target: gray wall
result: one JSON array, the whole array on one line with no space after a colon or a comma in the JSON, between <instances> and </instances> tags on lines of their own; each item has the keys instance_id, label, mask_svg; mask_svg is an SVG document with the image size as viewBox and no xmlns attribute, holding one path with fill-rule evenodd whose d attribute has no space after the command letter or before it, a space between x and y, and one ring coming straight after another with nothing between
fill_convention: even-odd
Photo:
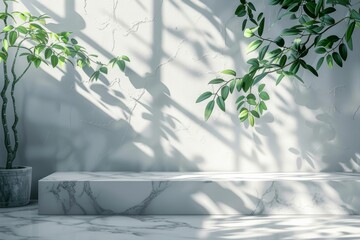
<instances>
[{"instance_id":1,"label":"gray wall","mask_svg":"<svg viewBox=\"0 0 360 240\"><path fill-rule=\"evenodd\" d=\"M247 70L245 48L248 41L242 37L239 19L232 15L239 1L225 1L207 0L197 1L83 0L64 0L54 1L32 0L22 2L34 14L46 13L55 19L48 24L49 29L56 31L68 30L73 32L79 41L105 60L114 55L126 54L133 60L124 74L115 70L108 77L92 83L88 82L88 76L80 71L75 71L69 67L62 69L43 67L41 71L32 70L18 88L19 112L21 117L20 130L22 142L18 163L34 166L34 195L37 180L55 171L238 171L242 172L347 171L358 171L360 156L360 112L359 75L360 47L356 46L344 68L335 67L332 71L324 67L318 79L306 72L300 73L306 81L302 84L295 80L285 80L276 89L273 78L266 79L272 100L268 105L270 111L252 128L239 123L236 110L232 104L228 104L226 114L216 110L208 123L203 121L204 104L195 104L196 97L208 89L207 82L225 68L234 68L241 74ZM267 8L266 14L272 19L266 26L271 35L280 31L283 26L273 25L275 9ZM311 63L316 62L316 55L308 58ZM258 7L263 8L265 3L260 2ZM359 30L354 37L360 39Z\"/></svg>"}]
</instances>

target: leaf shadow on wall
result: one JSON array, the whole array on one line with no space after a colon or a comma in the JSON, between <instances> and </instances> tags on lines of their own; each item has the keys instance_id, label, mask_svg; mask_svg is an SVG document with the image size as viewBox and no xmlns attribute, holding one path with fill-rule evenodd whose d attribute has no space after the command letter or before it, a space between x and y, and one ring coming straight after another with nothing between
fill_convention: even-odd
<instances>
[{"instance_id":1,"label":"leaf shadow on wall","mask_svg":"<svg viewBox=\"0 0 360 240\"><path fill-rule=\"evenodd\" d=\"M232 139L225 138L221 131L213 128L203 122L202 115L196 116L180 103L171 98L171 91L164 83L161 68L165 67L163 58L172 60L172 64L176 64L172 54L162 50L164 26L162 16L162 1L153 1L153 9L155 18L153 24L153 43L150 47L153 51L152 59L147 59L152 70L145 77L138 74L132 65L126 70L126 74L134 87L139 90L139 98L135 99L136 104L129 107L122 92L117 89L111 89L107 87L111 82L104 78L87 88L77 72L68 68L59 82L55 77L44 72L36 73L32 72L31 76L36 76L38 84L32 87L28 85L23 109L25 138L26 138L22 155L28 164L34 167L33 197L36 195L37 179L59 170L70 171L201 171L200 165L205 160L200 156L195 156L190 159L175 146L164 148L164 142L181 143L177 134L176 117L163 111L167 108L174 108L186 116L193 122L228 146L233 155L234 169L241 169L242 165L247 163L240 160L244 157L253 159L254 163L259 165L259 169L267 170L266 166L260 164L257 150L269 144L272 154L276 157L280 148L280 143L276 141L276 133L270 127L275 118L270 113L262 120L265 126L260 128L254 133L248 133L240 125L236 114L227 113L231 120L231 125L215 119L215 125L229 129L234 129ZM216 26L220 34L227 36L224 28L229 19L223 16L219 24L212 13L223 7L221 1L206 1L207 8L200 7L191 1L185 1L186 4L200 13ZM131 116L135 106L142 106L146 111L142 116L148 124L144 132L137 132L131 120ZM86 42L106 57L111 57L111 53L82 33L83 24L74 25L73 32L78 32L80 41ZM61 28L63 19L42 5L40 1L33 1L24 3L35 14L39 8L45 11L61 24L56 27ZM226 204L228 198L236 198L239 204L245 206L245 200L236 195L233 191L229 190L229 195L222 199L209 193L210 199L219 199L214 203L219 206ZM226 47L222 48L209 44L213 51L228 55L233 53L228 46L234 46L236 42L241 41L241 36L232 40L227 38ZM249 156L239 147L240 143L253 141L257 144ZM67 13L82 22L81 15L74 13L74 1L66 1ZM129 118L114 119L108 115L116 108ZM199 58L205 53L197 43L187 40L186 44L193 45ZM244 61L241 57L241 48L233 59L234 65L239 66L244 65ZM178 38L180 42L186 38L185 34L179 31L172 34ZM142 94L147 94L151 96L152 102L141 101ZM202 74L192 69L183 69L196 77ZM257 134L266 136L270 141L262 142ZM259 196L248 196L251 202L256 203ZM282 170L282 160L277 158L277 168ZM237 34L239 29L234 26L229 31ZM171 1L167 4L177 5L177 1ZM42 84L44 78L48 82ZM204 64L211 65L205 60Z\"/></svg>"},{"instance_id":2,"label":"leaf shadow on wall","mask_svg":"<svg viewBox=\"0 0 360 240\"><path fill-rule=\"evenodd\" d=\"M360 86L359 75L359 70L355 66L360 66L360 48L354 45L354 51L349 51L349 56L342 69L336 65L330 70L325 63L319 72L320 76L317 78L308 73L304 73L304 77L311 80L304 85L295 83L293 88L287 88L287 90L294 98L296 103L295 107L291 108L282 107L283 111L297 119L297 127L294 132L298 140L298 146L289 148L289 150L293 155L299 171L306 165L315 171L328 172L360 172L360 145L359 141L360 135L360 119L358 110L360 104L360 100L357 90ZM354 35L352 39L360 39L360 34L358 30ZM311 56L312 59L317 59L316 56Z\"/></svg>"},{"instance_id":3,"label":"leaf shadow on wall","mask_svg":"<svg viewBox=\"0 0 360 240\"><path fill-rule=\"evenodd\" d=\"M190 160L175 147L165 150L162 146L162 141L179 141L174 127L177 117L162 113L162 108L169 107L176 107L199 125L204 122L170 98L170 90L161 82L161 73L156 68L145 80L130 68L126 70L131 82L136 88L143 89L155 100L150 104L137 100L138 104L143 106L149 113L144 113L143 118L149 122L148 129L151 133L147 136L135 131L131 125L129 119L113 120L104 111L111 112L111 107L117 107L129 116L132 111L123 100L122 92L111 90L105 86L111 83L105 78L87 88L78 73L70 68L66 68L59 82L56 77L43 72L37 72L33 71L29 74L36 84L30 84L26 86L23 113L24 118L23 125L25 140L23 150L20 154L26 163L34 167L33 197L36 195L38 179L55 171L149 171L153 170L168 171L199 171L198 164L203 161L202 156L195 156ZM36 14L38 8L46 12L59 22L59 25L49 25L50 29L61 30L63 19L42 5L40 1L25 3L32 13ZM79 33L80 40L87 42L93 46L96 50L110 57L110 53L90 40L80 32L85 24L75 24L71 30ZM161 33L162 29L161 18L157 18L157 22L154 25L154 49L160 47L162 42ZM151 60L153 65L161 65L165 53L159 48L155 52ZM67 13L81 23L81 16L74 12L74 1L66 1ZM215 136L226 141L219 132L203 125L207 131L212 131ZM153 155L139 148L137 144L141 144L149 149L153 150ZM161 9L161 1L154 1L154 11ZM91 98L92 94L97 96L99 100ZM83 95L90 97L91 102Z\"/></svg>"}]
</instances>

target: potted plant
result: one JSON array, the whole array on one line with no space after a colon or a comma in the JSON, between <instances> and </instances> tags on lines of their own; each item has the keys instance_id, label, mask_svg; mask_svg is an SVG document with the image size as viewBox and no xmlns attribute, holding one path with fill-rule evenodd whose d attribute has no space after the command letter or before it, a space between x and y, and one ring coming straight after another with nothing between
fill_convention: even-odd
<instances>
[{"instance_id":1,"label":"potted plant","mask_svg":"<svg viewBox=\"0 0 360 240\"><path fill-rule=\"evenodd\" d=\"M276 76L276 86L285 78L294 78L303 82L298 73L301 69L308 71L318 78L318 71L324 63L331 69L335 65L342 67L347 58L349 50L353 50L353 44L352 37L355 29L360 27L360 10L357 2L349 0L270 0L269 4L278 7L278 21L286 22L288 27L284 29L281 34L272 38L264 35L267 20L263 12L257 12L254 1L240 0L240 3L234 12L242 21L241 27L245 38L252 39L247 49L248 53L259 50L255 57L248 59L248 71L242 76L238 76L235 70L229 69L224 70L220 73L229 76L228 78L219 77L212 80L207 84L214 86L215 91L207 91L200 95L196 101L198 103L208 99L204 114L205 120L209 119L216 105L221 111L226 111L226 103L230 94L239 93L235 102L239 113L238 117L241 122L248 122L250 126L255 126L255 119L261 117L267 109L266 101L271 98L265 90L265 81L271 75ZM317 64L309 64L308 60L314 57L311 53L318 55ZM335 26L339 30L334 32Z\"/></svg>"},{"instance_id":2,"label":"potted plant","mask_svg":"<svg viewBox=\"0 0 360 240\"><path fill-rule=\"evenodd\" d=\"M93 70L90 80L97 80L101 74L108 74L108 67L118 66L123 72L129 58L126 56L115 57L106 63L96 60L96 55L88 54L85 48L78 44L77 40L71 37L71 32L65 31L58 33L52 32L46 28L46 21L49 17L47 15L35 16L28 12L9 11L9 2L16 2L13 0L1 0L3 12L0 12L0 19L2 24L0 24L0 37L2 45L0 52L0 62L2 69L0 83L3 85L1 91L1 118L4 147L6 151L6 155L0 154L1 161L5 156L3 167L0 167L0 207L11 207L29 204L31 184L32 168L28 166L18 166L14 165L20 142L18 136L17 125L19 121L19 117L16 110L16 101L15 92L17 84L25 77L28 70L32 67L39 68L42 64L51 65L53 68L67 64ZM26 59L27 64L19 73L19 66L18 61L21 57Z\"/></svg>"}]
</instances>

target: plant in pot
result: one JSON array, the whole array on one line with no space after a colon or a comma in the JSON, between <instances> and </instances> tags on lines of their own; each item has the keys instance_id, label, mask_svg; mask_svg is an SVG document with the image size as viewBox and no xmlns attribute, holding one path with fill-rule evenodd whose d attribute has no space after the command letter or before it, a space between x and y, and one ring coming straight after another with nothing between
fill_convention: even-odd
<instances>
[{"instance_id":1,"label":"plant in pot","mask_svg":"<svg viewBox=\"0 0 360 240\"><path fill-rule=\"evenodd\" d=\"M224 70L220 73L229 76L228 78L220 77L213 79L209 83L215 90L207 91L200 95L196 101L198 103L209 99L204 112L205 121L209 119L216 105L225 113L228 96L233 93L238 95L235 102L239 113L238 117L241 122L248 122L250 126L255 126L255 119L261 117L267 109L266 103L270 98L265 88L270 76L276 76L276 86L285 78L294 78L302 82L304 82L298 74L299 70L306 70L318 78L318 71L325 63L330 69L335 65L342 67L347 58L349 50L353 50L353 42L352 37L355 29L360 27L360 14L359 1L339 0L269 0L269 5L274 5L278 10L277 20L285 22L288 26L281 34L272 38L264 35L267 20L263 12L257 12L254 1L241 0L234 13L241 19L244 37L252 39L247 49L248 53L259 50L255 57L248 59L248 71L242 76L238 76L235 70L229 69ZM314 54L318 56L316 64L312 65L308 59L314 58Z\"/></svg>"},{"instance_id":2,"label":"plant in pot","mask_svg":"<svg viewBox=\"0 0 360 240\"><path fill-rule=\"evenodd\" d=\"M27 166L18 166L14 165L19 146L19 141L17 127L19 121L19 117L16 110L16 101L15 92L17 84L25 77L28 70L32 67L38 68L43 64L52 66L53 68L67 64L85 69L91 70L90 80L97 80L101 74L107 74L109 67L117 66L123 71L129 58L126 56L115 57L105 64L97 60L95 55L88 54L85 48L78 44L77 40L71 37L71 32L65 31L57 33L53 32L46 28L46 21L49 17L47 15L35 16L28 12L9 11L9 3L15 0L1 0L2 8L0 13L1 27L0 37L2 45L0 52L0 62L2 65L1 79L2 84L1 97L2 101L1 106L1 118L4 146L6 154L0 154L0 159L5 157L4 166L0 168L0 207L11 207L29 204L31 184L32 168ZM26 65L22 66L17 63L20 58L26 59Z\"/></svg>"}]
</instances>

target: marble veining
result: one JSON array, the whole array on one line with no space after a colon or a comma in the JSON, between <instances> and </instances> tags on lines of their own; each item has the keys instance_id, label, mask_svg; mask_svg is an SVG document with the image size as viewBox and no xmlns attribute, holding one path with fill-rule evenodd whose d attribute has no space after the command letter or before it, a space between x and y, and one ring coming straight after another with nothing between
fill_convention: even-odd
<instances>
[{"instance_id":1,"label":"marble veining","mask_svg":"<svg viewBox=\"0 0 360 240\"><path fill-rule=\"evenodd\" d=\"M0 209L0 240L67 240L71 239L82 240L96 240L100 239L113 240L125 239L130 240L158 240L199 239L213 240L220 239L245 239L256 240L260 239L273 240L306 239L360 239L360 216L317 215L313 216L300 215L252 216L228 215L197 216L191 215L144 215L112 216L60 216L38 215L38 204L34 202L30 205L25 207Z\"/></svg>"},{"instance_id":2,"label":"marble veining","mask_svg":"<svg viewBox=\"0 0 360 240\"><path fill-rule=\"evenodd\" d=\"M352 215L360 213L360 176L355 174L335 173L282 173L270 174L208 173L204 172L200 173L148 172L141 173L119 172L96 172L92 173L84 172L57 172L39 181L39 214L89 215L122 215L175 214L192 214L210 215L219 214L264 215L287 214L331 214Z\"/></svg>"},{"instance_id":3,"label":"marble veining","mask_svg":"<svg viewBox=\"0 0 360 240\"><path fill-rule=\"evenodd\" d=\"M299 180L303 181L324 180L353 180L360 181L360 174L356 173L345 173L341 172L329 173L295 173L249 173L226 172L56 172L40 180L41 181L147 181L151 180L156 181L168 180L175 181L187 181L191 180L202 181L210 180L214 181L219 180L250 180L252 181L261 180L259 181L276 179L281 180Z\"/></svg>"}]
</instances>

